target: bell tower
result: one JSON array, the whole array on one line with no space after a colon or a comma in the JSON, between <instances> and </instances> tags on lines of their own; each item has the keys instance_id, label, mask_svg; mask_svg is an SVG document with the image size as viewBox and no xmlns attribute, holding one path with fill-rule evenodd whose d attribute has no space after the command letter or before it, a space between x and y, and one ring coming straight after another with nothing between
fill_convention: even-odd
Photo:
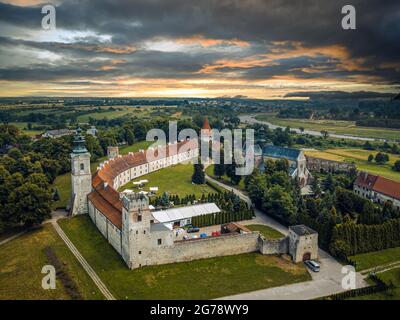
<instances>
[{"instance_id":1,"label":"bell tower","mask_svg":"<svg viewBox=\"0 0 400 320\"><path fill-rule=\"evenodd\" d=\"M87 196L92 191L91 180L90 158L91 156L85 145L85 139L82 134L82 130L78 127L73 143L73 150L71 154L71 175L72 183L71 206L71 215L86 214L88 213L88 201Z\"/></svg>"}]
</instances>

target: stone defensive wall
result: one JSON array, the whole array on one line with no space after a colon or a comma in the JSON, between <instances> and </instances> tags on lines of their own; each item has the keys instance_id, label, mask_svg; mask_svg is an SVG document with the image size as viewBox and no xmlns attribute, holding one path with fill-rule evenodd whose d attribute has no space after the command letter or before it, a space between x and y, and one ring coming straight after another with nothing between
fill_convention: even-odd
<instances>
[{"instance_id":1,"label":"stone defensive wall","mask_svg":"<svg viewBox=\"0 0 400 320\"><path fill-rule=\"evenodd\" d=\"M176 241L173 246L162 249L164 250L155 251L151 260L156 264L162 264L180 262L216 257L221 256L235 255L239 254L259 251L258 242L259 235L258 232L250 232L250 233L221 235L216 237L209 237L190 240Z\"/></svg>"},{"instance_id":2,"label":"stone defensive wall","mask_svg":"<svg viewBox=\"0 0 400 320\"><path fill-rule=\"evenodd\" d=\"M266 239L262 236L260 236L259 239L259 249L261 253L266 255L275 254L285 254L289 252L289 238L287 237L283 237L279 239L275 239L271 240L270 239Z\"/></svg>"},{"instance_id":3,"label":"stone defensive wall","mask_svg":"<svg viewBox=\"0 0 400 320\"><path fill-rule=\"evenodd\" d=\"M356 166L352 163L330 160L314 157L306 156L307 164L307 168L309 171L324 172L329 172L333 173L338 172L348 172L351 170L356 168Z\"/></svg>"}]
</instances>

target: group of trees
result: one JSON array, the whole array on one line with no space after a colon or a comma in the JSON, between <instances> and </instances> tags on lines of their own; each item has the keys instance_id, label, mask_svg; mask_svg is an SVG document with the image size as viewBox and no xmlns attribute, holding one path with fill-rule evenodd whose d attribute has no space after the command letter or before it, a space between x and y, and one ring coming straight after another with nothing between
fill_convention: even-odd
<instances>
[{"instance_id":1,"label":"group of trees","mask_svg":"<svg viewBox=\"0 0 400 320\"><path fill-rule=\"evenodd\" d=\"M373 251L377 251L389 248L400 246L400 219L391 219L393 220L388 220L381 224L372 225L358 224L351 222L344 223L336 226L333 228L332 237L330 248L331 253L339 257L348 256Z\"/></svg>"},{"instance_id":2,"label":"group of trees","mask_svg":"<svg viewBox=\"0 0 400 320\"><path fill-rule=\"evenodd\" d=\"M371 153L368 157L368 162L371 162L375 160L376 164L381 165L382 165L388 162L389 161L389 157L388 154L379 152L375 155L375 158Z\"/></svg>"},{"instance_id":3,"label":"group of trees","mask_svg":"<svg viewBox=\"0 0 400 320\"><path fill-rule=\"evenodd\" d=\"M179 205L188 205L195 203L197 197L193 194L187 195L181 198L177 195L170 195L168 192L164 192L161 196L151 197L150 200L150 204L151 204L156 207L168 208L171 206L171 202L174 206Z\"/></svg>"},{"instance_id":4,"label":"group of trees","mask_svg":"<svg viewBox=\"0 0 400 320\"><path fill-rule=\"evenodd\" d=\"M206 195L202 194L201 198L197 200L195 194L187 195L181 199L178 195L171 195L165 193L161 196L150 198L150 203L156 207L169 208L172 204L175 206L192 204L197 203L209 203L214 202L221 209L221 213L203 215L192 218L192 224L196 226L200 227L236 221L251 219L254 215L254 211L242 200L232 192L224 191L225 192L210 193Z\"/></svg>"},{"instance_id":5,"label":"group of trees","mask_svg":"<svg viewBox=\"0 0 400 320\"><path fill-rule=\"evenodd\" d=\"M300 191L296 183L294 183L288 174L289 162L285 159L281 159L276 161L268 160L265 163L265 172L262 173L257 170L251 175L246 177L244 182L249 195L255 205L283 223L288 224L292 224L296 222L296 202L301 200Z\"/></svg>"},{"instance_id":6,"label":"group of trees","mask_svg":"<svg viewBox=\"0 0 400 320\"><path fill-rule=\"evenodd\" d=\"M305 197L301 195L297 182L289 177L286 169L288 165L284 159L275 161L267 161L265 166L266 170L262 173L257 170L250 176L245 178L245 186L251 199L256 206L285 225L304 224L316 230L319 234L319 245L325 249L332 249L333 255L338 251L333 242L339 240L333 237L334 228L349 224L367 226L382 225L394 219L400 219L400 212L394 208L390 202L380 206L355 194L352 190L353 183L356 177L356 171L340 174L330 174L314 173L311 188L313 192L313 197ZM347 245L351 246L353 242L347 241ZM371 248L372 244L368 244L365 248ZM365 242L374 241L366 238ZM340 241L338 245L343 245Z\"/></svg>"},{"instance_id":7,"label":"group of trees","mask_svg":"<svg viewBox=\"0 0 400 320\"><path fill-rule=\"evenodd\" d=\"M396 154L400 154L400 148L398 144L396 143L392 143L392 144L385 141L384 143L377 142L371 143L370 141L366 141L362 147L366 150L375 150L388 153Z\"/></svg>"},{"instance_id":8,"label":"group of trees","mask_svg":"<svg viewBox=\"0 0 400 320\"><path fill-rule=\"evenodd\" d=\"M196 163L195 165L194 163L194 172L192 176L192 182L195 184L204 184L205 182L205 178L204 165L200 163Z\"/></svg>"},{"instance_id":9,"label":"group of trees","mask_svg":"<svg viewBox=\"0 0 400 320\"><path fill-rule=\"evenodd\" d=\"M211 214L203 215L196 217L192 218L192 225L200 227L226 223L228 222L246 220L250 219L254 216L254 212L252 208L249 208L247 204L236 195L232 192L225 191L221 193L211 193L206 196L204 194L199 202L215 202L221 210L221 212L217 214Z\"/></svg>"},{"instance_id":10,"label":"group of trees","mask_svg":"<svg viewBox=\"0 0 400 320\"><path fill-rule=\"evenodd\" d=\"M51 203L55 193L51 190L50 185L62 168L60 163L56 160L47 157L46 153L38 152L26 138L21 134L17 128L8 125L4 125L0 127L0 135L6 142L15 145L8 152L0 157L0 232L5 229L17 225L24 225L28 227L40 223L45 219L50 217L51 207Z\"/></svg>"},{"instance_id":11,"label":"group of trees","mask_svg":"<svg viewBox=\"0 0 400 320\"><path fill-rule=\"evenodd\" d=\"M231 212L223 211L219 212L221 213L208 214L192 217L191 222L193 226L200 227L205 227L207 226L223 224L236 221L248 220L253 218L254 214L251 210L241 210L239 211Z\"/></svg>"}]
</instances>

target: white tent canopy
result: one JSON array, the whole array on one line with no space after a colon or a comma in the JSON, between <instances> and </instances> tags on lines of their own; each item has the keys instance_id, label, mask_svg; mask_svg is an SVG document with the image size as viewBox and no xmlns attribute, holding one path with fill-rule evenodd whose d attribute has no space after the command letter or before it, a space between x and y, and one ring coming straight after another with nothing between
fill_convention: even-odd
<instances>
[{"instance_id":1,"label":"white tent canopy","mask_svg":"<svg viewBox=\"0 0 400 320\"><path fill-rule=\"evenodd\" d=\"M221 211L215 203L204 203L200 204L164 210L153 212L152 214L155 219L161 223L166 223L190 218L196 216L207 214L216 213L220 213Z\"/></svg>"}]
</instances>

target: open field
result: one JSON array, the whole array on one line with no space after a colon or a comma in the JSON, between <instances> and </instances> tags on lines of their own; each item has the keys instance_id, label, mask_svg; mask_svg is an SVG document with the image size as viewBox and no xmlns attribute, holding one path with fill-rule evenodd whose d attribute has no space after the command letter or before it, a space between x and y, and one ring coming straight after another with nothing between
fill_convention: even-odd
<instances>
[{"instance_id":1,"label":"open field","mask_svg":"<svg viewBox=\"0 0 400 320\"><path fill-rule=\"evenodd\" d=\"M44 132L44 130L28 130L27 127L28 123L26 122L11 122L10 124L15 126L19 129L24 133L29 136L34 136L40 134Z\"/></svg>"},{"instance_id":2,"label":"open field","mask_svg":"<svg viewBox=\"0 0 400 320\"><path fill-rule=\"evenodd\" d=\"M100 234L87 215L60 221L60 225L71 240L117 299L209 299L266 288L310 280L310 276L302 264L296 265L289 261L273 256L264 256L258 253L252 253L233 256L221 257L167 265L145 267L130 271L119 256Z\"/></svg>"},{"instance_id":3,"label":"open field","mask_svg":"<svg viewBox=\"0 0 400 320\"><path fill-rule=\"evenodd\" d=\"M351 260L356 261L356 265L357 271L360 271L388 264L395 262L400 262L400 247L394 247L396 248L391 248L376 252L371 252L349 257Z\"/></svg>"},{"instance_id":4,"label":"open field","mask_svg":"<svg viewBox=\"0 0 400 320\"><path fill-rule=\"evenodd\" d=\"M269 115L266 114L257 116L256 119L262 121L267 121L275 125L294 128L298 129L298 128L302 127L305 129L319 131L325 130L330 133L341 134L383 139L398 140L400 139L400 129L379 128L371 127L360 127L356 126L354 121L319 120L301 119L291 119L279 118L273 114Z\"/></svg>"},{"instance_id":5,"label":"open field","mask_svg":"<svg viewBox=\"0 0 400 320\"><path fill-rule=\"evenodd\" d=\"M56 289L52 290L44 290L41 286L42 278L46 275L41 273L41 270L44 265L50 264L44 252L45 247L51 247L67 272L69 276L76 284L83 299L104 299L104 298L82 267L49 223L41 228L27 233L5 244L0 246L0 299L71 299L58 277L56 281Z\"/></svg>"},{"instance_id":6,"label":"open field","mask_svg":"<svg viewBox=\"0 0 400 320\"><path fill-rule=\"evenodd\" d=\"M121 117L134 117L141 118L149 116L153 112L157 109L161 108L164 109L169 108L165 106L156 106L150 105L148 106L113 106L114 110L99 112L96 110L87 114L79 116L78 119L79 122L88 122L90 118L101 120L105 118L109 120L114 119ZM102 108L110 108L109 106L105 106Z\"/></svg>"},{"instance_id":7,"label":"open field","mask_svg":"<svg viewBox=\"0 0 400 320\"><path fill-rule=\"evenodd\" d=\"M388 283L392 282L395 286L394 290L392 292L384 293L377 293L356 297L349 299L350 300L400 300L400 268L396 268L385 272L379 273L379 277L384 281Z\"/></svg>"},{"instance_id":8,"label":"open field","mask_svg":"<svg viewBox=\"0 0 400 320\"><path fill-rule=\"evenodd\" d=\"M344 149L338 148L336 149L329 149L322 151L305 151L305 154L310 156L315 157L323 158L328 160L341 161L354 162L358 170L367 171L373 174L380 175L393 180L400 181L400 172L392 171L392 167L395 161L400 160L400 155L389 154L389 162L384 165L379 165L374 162L368 162L368 156L371 154L375 156L378 151L372 151L353 148L349 149Z\"/></svg>"},{"instance_id":9,"label":"open field","mask_svg":"<svg viewBox=\"0 0 400 320\"><path fill-rule=\"evenodd\" d=\"M262 235L267 239L271 240L278 239L285 237L283 234L276 230L266 225L255 224L253 225L246 225L247 228L253 231L259 231L261 235Z\"/></svg>"},{"instance_id":10,"label":"open field","mask_svg":"<svg viewBox=\"0 0 400 320\"><path fill-rule=\"evenodd\" d=\"M93 110L93 112L83 115L80 116L76 119L80 122L88 122L90 117L97 120L100 120L105 118L109 120L125 116L127 115L138 116L145 112L142 107L128 106L116 106L115 105L114 110L99 112L97 110Z\"/></svg>"},{"instance_id":11,"label":"open field","mask_svg":"<svg viewBox=\"0 0 400 320\"><path fill-rule=\"evenodd\" d=\"M149 181L142 190L149 191L149 187L158 187L159 189L156 195L162 195L165 191L172 195L172 194L176 194L182 197L186 195L195 194L197 198L201 198L202 194L206 194L215 192L212 188L205 184L203 185L197 185L192 183L191 178L194 170L192 164L177 164L177 165L162 169L140 177L119 188L119 192L128 189L137 190L137 186L133 185L133 182L145 179Z\"/></svg>"},{"instance_id":12,"label":"open field","mask_svg":"<svg viewBox=\"0 0 400 320\"><path fill-rule=\"evenodd\" d=\"M69 198L71 194L71 176L70 172L64 174L57 177L52 186L53 188L57 188L60 196L60 200L54 203L53 206L55 208L65 207ZM120 154L124 155L130 152L136 152L142 149L146 149L149 145L153 143L148 141L141 141L129 146L125 146L120 148ZM91 163L91 171L93 174L96 170L99 164L107 159L107 157L102 157L95 162Z\"/></svg>"},{"instance_id":13,"label":"open field","mask_svg":"<svg viewBox=\"0 0 400 320\"><path fill-rule=\"evenodd\" d=\"M230 179L226 174L220 178L216 177L214 174L214 165L212 164L208 166L205 171L208 176L213 178L227 185L232 186L236 188L241 190L245 190L244 179L242 178L238 185L235 185L231 183Z\"/></svg>"}]
</instances>

